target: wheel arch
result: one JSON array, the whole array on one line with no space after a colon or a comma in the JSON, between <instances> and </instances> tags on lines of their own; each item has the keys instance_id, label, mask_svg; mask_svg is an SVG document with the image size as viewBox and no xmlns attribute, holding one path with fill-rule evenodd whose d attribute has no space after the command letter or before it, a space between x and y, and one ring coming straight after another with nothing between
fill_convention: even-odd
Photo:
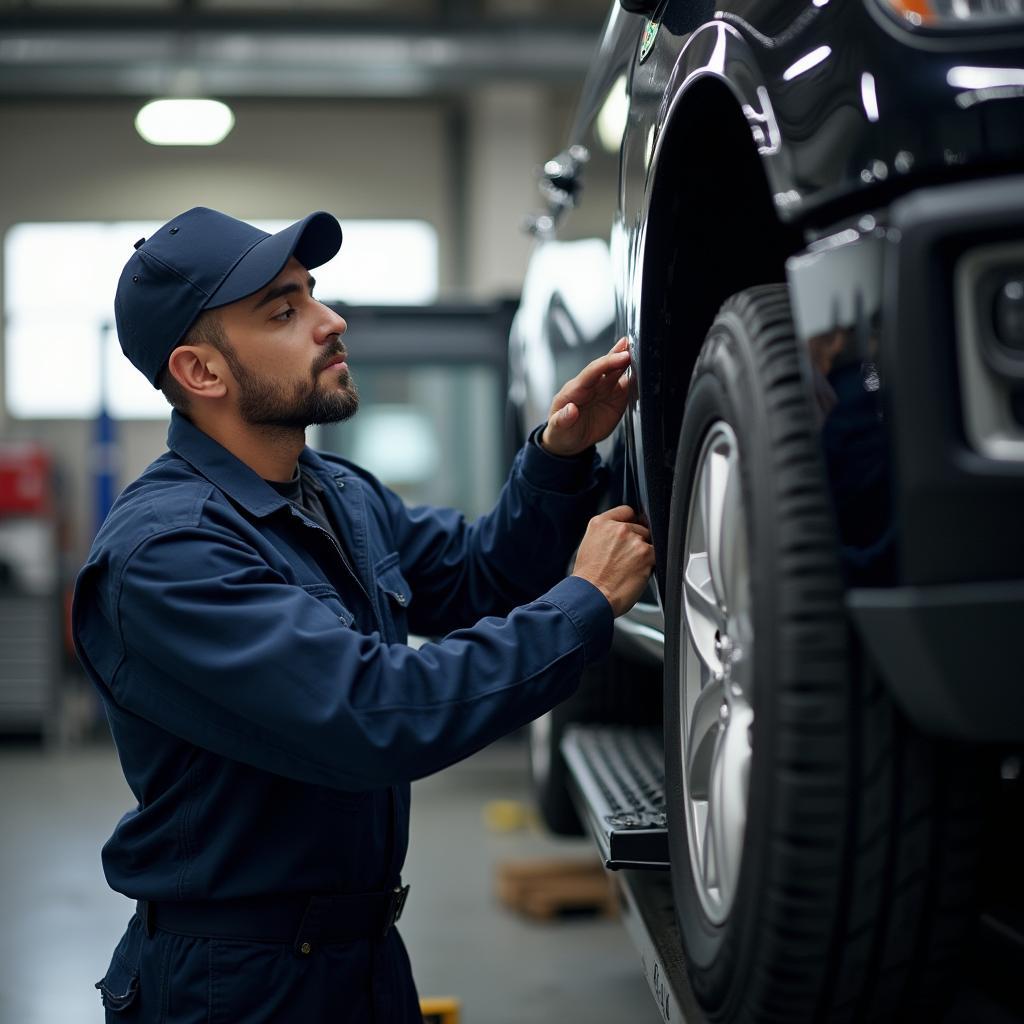
<instances>
[{"instance_id":1,"label":"wheel arch","mask_svg":"<svg viewBox=\"0 0 1024 1024\"><path fill-rule=\"evenodd\" d=\"M666 551L669 501L684 400L698 352L719 308L727 297L753 285L785 281L785 259L804 245L800 227L781 221L774 206L764 165L740 102L727 81L709 73L694 79L675 101L663 126L647 191L639 321L640 372L640 430L647 507L658 553ZM665 580L660 553L657 578Z\"/></svg>"}]
</instances>

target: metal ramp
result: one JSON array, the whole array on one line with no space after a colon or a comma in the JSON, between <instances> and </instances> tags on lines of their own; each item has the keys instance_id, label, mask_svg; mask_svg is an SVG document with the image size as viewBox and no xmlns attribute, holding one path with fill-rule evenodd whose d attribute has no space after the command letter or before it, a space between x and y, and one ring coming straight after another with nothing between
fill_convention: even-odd
<instances>
[{"instance_id":1,"label":"metal ramp","mask_svg":"<svg viewBox=\"0 0 1024 1024\"><path fill-rule=\"evenodd\" d=\"M573 779L577 807L596 840L606 868L613 870L625 868L666 870L670 867L664 802L663 755L660 736L654 730L603 726L573 726L566 731L560 747Z\"/></svg>"}]
</instances>

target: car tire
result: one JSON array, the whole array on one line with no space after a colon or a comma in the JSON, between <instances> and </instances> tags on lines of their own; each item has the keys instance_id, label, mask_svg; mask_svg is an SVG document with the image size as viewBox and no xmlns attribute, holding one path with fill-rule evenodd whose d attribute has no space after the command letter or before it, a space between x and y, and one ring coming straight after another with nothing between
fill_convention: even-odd
<instances>
[{"instance_id":1,"label":"car tire","mask_svg":"<svg viewBox=\"0 0 1024 1024\"><path fill-rule=\"evenodd\" d=\"M680 933L693 989L709 1020L716 1022L938 1020L972 900L977 827L972 798L976 764L971 751L925 739L910 727L861 655L847 625L836 535L815 420L802 374L785 285L769 285L746 290L724 303L699 355L686 402L674 472L665 575L666 635L664 706L667 805L672 881Z\"/></svg>"}]
</instances>

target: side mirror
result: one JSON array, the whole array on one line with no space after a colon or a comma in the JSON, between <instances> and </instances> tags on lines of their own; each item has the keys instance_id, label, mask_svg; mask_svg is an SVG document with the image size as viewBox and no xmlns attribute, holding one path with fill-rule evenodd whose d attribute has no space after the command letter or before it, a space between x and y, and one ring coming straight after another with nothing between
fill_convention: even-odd
<instances>
[{"instance_id":1,"label":"side mirror","mask_svg":"<svg viewBox=\"0 0 1024 1024\"><path fill-rule=\"evenodd\" d=\"M545 163L540 173L540 190L553 208L563 208L573 206L581 185L581 172L583 165L589 161L590 155L587 149L580 145L574 145Z\"/></svg>"}]
</instances>

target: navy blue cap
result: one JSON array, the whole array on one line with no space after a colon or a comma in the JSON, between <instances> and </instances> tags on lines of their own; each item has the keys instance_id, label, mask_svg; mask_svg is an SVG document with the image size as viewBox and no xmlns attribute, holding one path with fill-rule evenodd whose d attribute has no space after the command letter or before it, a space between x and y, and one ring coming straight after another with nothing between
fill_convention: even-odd
<instances>
[{"instance_id":1,"label":"navy blue cap","mask_svg":"<svg viewBox=\"0 0 1024 1024\"><path fill-rule=\"evenodd\" d=\"M199 314L229 304L257 292L275 278L293 255L307 270L324 264L336 255L342 243L342 231L337 219L327 212L315 212L273 235L220 212L198 206L170 220L148 239L140 240L120 275L114 303L117 334L124 354L154 385L171 352L180 344Z\"/></svg>"}]
</instances>

